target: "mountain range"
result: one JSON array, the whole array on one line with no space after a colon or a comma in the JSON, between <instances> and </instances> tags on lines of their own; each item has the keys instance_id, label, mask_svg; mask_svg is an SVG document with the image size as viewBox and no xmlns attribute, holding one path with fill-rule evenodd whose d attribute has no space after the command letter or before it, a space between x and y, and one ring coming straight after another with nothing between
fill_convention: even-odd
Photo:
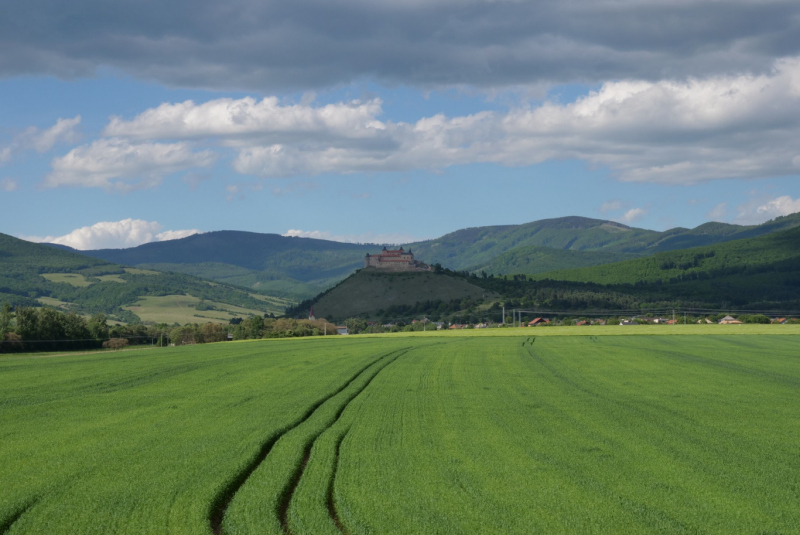
<instances>
[{"instance_id":1,"label":"mountain range","mask_svg":"<svg viewBox=\"0 0 800 535\"><path fill-rule=\"evenodd\" d=\"M75 252L26 241L0 233L0 301L15 306L50 306L83 314L104 313L116 321L131 322L150 319L165 323L196 321L228 322L231 318L266 313L281 313L288 303L256 294L244 288L209 281L181 273L170 273L123 266Z\"/></svg>"},{"instance_id":2,"label":"mountain range","mask_svg":"<svg viewBox=\"0 0 800 535\"><path fill-rule=\"evenodd\" d=\"M415 310L451 314L497 305L516 301L520 306L557 306L573 309L592 307L636 307L651 303L692 303L696 306L758 305L763 307L797 302L800 294L800 213L751 227L709 222L694 229L674 229L662 232L633 228L614 222L578 217L545 220L524 224L463 229L432 240L404 245L419 259L435 266L433 275L406 277L349 277L363 265L363 256L378 251L381 245L356 244L237 231L210 232L172 241L151 243L132 248L78 251L62 246L35 244L0 234L0 300L16 305L48 305L86 313L105 312L120 321L188 322L227 321L235 317L282 312L287 305L292 314L304 314L314 302L331 317L340 318L347 312L383 317ZM336 311L337 303L348 303L349 308Z\"/></svg>"},{"instance_id":3,"label":"mountain range","mask_svg":"<svg viewBox=\"0 0 800 535\"><path fill-rule=\"evenodd\" d=\"M631 227L616 222L580 217L549 219L518 225L490 226L462 229L433 240L404 244L421 261L460 271L485 272L499 275L519 273L533 275L555 270L598 265L627 260L665 251L708 245L763 235L800 225L800 213L774 219L761 225L745 226L712 222L691 229L676 228L662 232ZM379 251L381 245L343 243L325 240L237 231L215 231L170 241L149 243L132 248L76 251L106 261L140 268L181 273L247 288L258 293L296 300L308 299L362 267L365 254Z\"/></svg>"}]
</instances>

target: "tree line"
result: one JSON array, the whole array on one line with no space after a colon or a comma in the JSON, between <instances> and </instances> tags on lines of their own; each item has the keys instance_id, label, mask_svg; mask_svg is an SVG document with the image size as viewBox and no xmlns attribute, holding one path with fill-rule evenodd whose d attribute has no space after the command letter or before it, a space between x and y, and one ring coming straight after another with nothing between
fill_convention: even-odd
<instances>
[{"instance_id":1,"label":"tree line","mask_svg":"<svg viewBox=\"0 0 800 535\"><path fill-rule=\"evenodd\" d=\"M97 313L87 318L72 311L64 312L48 307L19 307L15 309L7 302L0 307L0 352L59 351L87 349L99 349L105 347L117 348L129 345L179 345L220 342L230 340L337 335L336 326L323 320L301 320L254 316L246 319L234 318L227 324L212 323L183 325L151 324L109 324L109 318L103 313Z\"/></svg>"}]
</instances>

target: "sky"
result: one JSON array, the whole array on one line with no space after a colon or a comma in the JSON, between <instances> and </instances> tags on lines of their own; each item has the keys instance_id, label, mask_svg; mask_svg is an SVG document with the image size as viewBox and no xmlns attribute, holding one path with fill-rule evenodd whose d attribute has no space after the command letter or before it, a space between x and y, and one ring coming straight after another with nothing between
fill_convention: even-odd
<instances>
[{"instance_id":1,"label":"sky","mask_svg":"<svg viewBox=\"0 0 800 535\"><path fill-rule=\"evenodd\" d=\"M403 243L440 236L458 229L576 215L658 230L696 226L710 220L752 225L800 210L800 9L798 1L745 0L316 0L150 1L34 0L0 6L0 232L35 241L52 241L83 249L127 247L214 230L240 230L359 242Z\"/></svg>"}]
</instances>

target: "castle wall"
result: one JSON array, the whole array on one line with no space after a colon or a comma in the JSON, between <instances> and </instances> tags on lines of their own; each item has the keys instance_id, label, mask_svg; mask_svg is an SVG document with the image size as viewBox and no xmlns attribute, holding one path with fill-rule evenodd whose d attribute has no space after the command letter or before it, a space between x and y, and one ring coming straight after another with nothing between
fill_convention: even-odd
<instances>
[{"instance_id":1,"label":"castle wall","mask_svg":"<svg viewBox=\"0 0 800 535\"><path fill-rule=\"evenodd\" d=\"M381 254L375 255L370 255L365 258L364 266L387 271L419 271L430 270L429 266L414 260L413 254L409 252L399 251L390 251L384 250Z\"/></svg>"}]
</instances>

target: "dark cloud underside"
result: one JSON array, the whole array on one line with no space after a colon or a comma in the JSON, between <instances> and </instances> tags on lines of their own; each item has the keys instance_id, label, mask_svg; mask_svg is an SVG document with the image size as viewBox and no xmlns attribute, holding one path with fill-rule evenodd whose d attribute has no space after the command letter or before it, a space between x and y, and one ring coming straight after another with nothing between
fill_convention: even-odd
<instances>
[{"instance_id":1,"label":"dark cloud underside","mask_svg":"<svg viewBox=\"0 0 800 535\"><path fill-rule=\"evenodd\" d=\"M24 2L6 2L0 9L0 75L49 74L65 77L90 75L103 65L171 85L264 91L323 88L369 77L385 84L410 84L425 87L466 84L481 87L502 87L519 84L574 82L592 83L622 78L657 79L748 72L759 73L771 68L776 58L800 55L800 2L764 2L540 1L533 2L369 1L184 1L31 0Z\"/></svg>"}]
</instances>

